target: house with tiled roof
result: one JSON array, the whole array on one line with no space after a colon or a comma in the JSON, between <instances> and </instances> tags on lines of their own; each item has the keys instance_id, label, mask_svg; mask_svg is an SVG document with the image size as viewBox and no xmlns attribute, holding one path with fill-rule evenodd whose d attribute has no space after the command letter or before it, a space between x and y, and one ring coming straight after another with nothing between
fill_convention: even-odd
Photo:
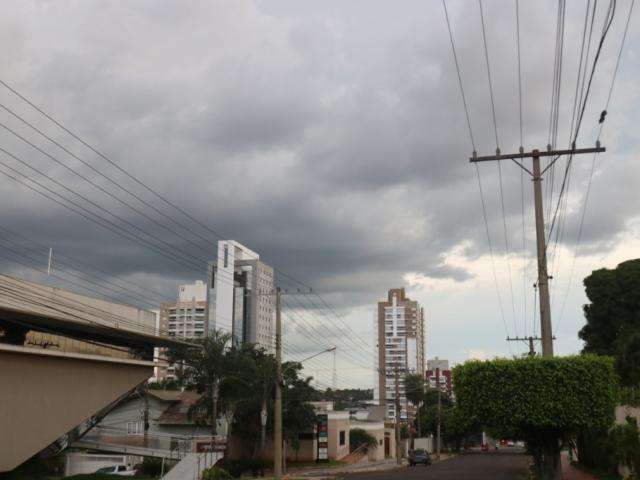
<instances>
[{"instance_id":1,"label":"house with tiled roof","mask_svg":"<svg viewBox=\"0 0 640 480\"><path fill-rule=\"evenodd\" d=\"M125 399L84 436L84 440L122 445L142 446L165 450L180 448L189 448L186 444L192 445L195 437L210 438L212 427L203 420L204 416L198 412L197 403L201 395L192 391L168 390L148 390L146 397L141 393L134 393ZM224 424L218 423L218 434L224 435ZM145 412L147 412L148 428L145 437Z\"/></svg>"}]
</instances>

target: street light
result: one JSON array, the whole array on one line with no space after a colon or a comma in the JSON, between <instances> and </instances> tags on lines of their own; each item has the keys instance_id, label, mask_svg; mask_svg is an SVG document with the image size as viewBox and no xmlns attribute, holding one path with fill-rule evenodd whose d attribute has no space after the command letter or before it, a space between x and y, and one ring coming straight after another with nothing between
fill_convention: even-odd
<instances>
[{"instance_id":1,"label":"street light","mask_svg":"<svg viewBox=\"0 0 640 480\"><path fill-rule=\"evenodd\" d=\"M317 357L326 353L330 353L336 351L337 347L333 346L326 349L296 362L294 362L286 367L282 372L282 374L283 374L291 368L293 368L296 364L300 364L307 361Z\"/></svg>"}]
</instances>

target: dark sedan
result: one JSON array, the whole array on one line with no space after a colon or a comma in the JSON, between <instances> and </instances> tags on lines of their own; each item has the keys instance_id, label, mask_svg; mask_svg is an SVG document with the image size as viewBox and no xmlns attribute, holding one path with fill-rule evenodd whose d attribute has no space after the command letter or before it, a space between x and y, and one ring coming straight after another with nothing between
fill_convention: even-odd
<instances>
[{"instance_id":1,"label":"dark sedan","mask_svg":"<svg viewBox=\"0 0 640 480\"><path fill-rule=\"evenodd\" d=\"M408 459L409 465L413 467L418 464L431 465L431 460L429 455L427 451L423 449L418 449L414 450L410 450L408 455Z\"/></svg>"}]
</instances>

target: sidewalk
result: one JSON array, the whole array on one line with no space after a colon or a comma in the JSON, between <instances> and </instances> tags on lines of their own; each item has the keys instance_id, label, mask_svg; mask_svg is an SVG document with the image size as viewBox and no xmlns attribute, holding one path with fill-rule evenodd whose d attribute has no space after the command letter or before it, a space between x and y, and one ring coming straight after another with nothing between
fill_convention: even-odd
<instances>
[{"instance_id":1,"label":"sidewalk","mask_svg":"<svg viewBox=\"0 0 640 480\"><path fill-rule=\"evenodd\" d=\"M399 465L395 459L386 459L381 461L371 462L366 461L350 465L346 465L327 468L315 468L302 471L302 470L291 472L286 476L289 478L313 478L317 479L324 478L331 478L337 475L352 473L360 473L375 472L407 468L408 466L405 458ZM440 461L448 460L456 455L442 454ZM438 462L433 458L434 463Z\"/></svg>"},{"instance_id":2,"label":"sidewalk","mask_svg":"<svg viewBox=\"0 0 640 480\"><path fill-rule=\"evenodd\" d=\"M567 452L561 452L561 460L562 480L598 480L593 476L580 470L569 463L568 456Z\"/></svg>"}]
</instances>

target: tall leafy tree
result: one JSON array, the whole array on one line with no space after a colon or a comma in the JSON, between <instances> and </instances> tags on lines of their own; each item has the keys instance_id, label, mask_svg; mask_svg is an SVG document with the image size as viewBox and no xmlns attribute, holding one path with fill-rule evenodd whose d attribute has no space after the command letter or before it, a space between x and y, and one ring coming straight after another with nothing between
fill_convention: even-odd
<instances>
[{"instance_id":1,"label":"tall leafy tree","mask_svg":"<svg viewBox=\"0 0 640 480\"><path fill-rule=\"evenodd\" d=\"M245 343L238 345L234 345L225 351L223 361L225 368L220 384L220 402L227 426L227 437L231 438L237 410L241 404L253 401L255 393L255 378L254 373L257 368L257 359L258 352L253 344Z\"/></svg>"},{"instance_id":2,"label":"tall leafy tree","mask_svg":"<svg viewBox=\"0 0 640 480\"><path fill-rule=\"evenodd\" d=\"M616 369L624 383L628 385L638 384L640 380L640 323L640 258L621 263L614 269L598 269L584 279L586 294L590 302L583 307L586 323L579 333L580 338L585 341L584 352L602 355L611 355L616 357Z\"/></svg>"},{"instance_id":3,"label":"tall leafy tree","mask_svg":"<svg viewBox=\"0 0 640 480\"><path fill-rule=\"evenodd\" d=\"M316 396L317 392L310 384L312 377L301 378L300 373L302 369L302 364L295 362L288 362L283 365L283 438L289 442L296 453L300 447L298 436L299 433L311 430L317 421L315 410L309 403Z\"/></svg>"},{"instance_id":4,"label":"tall leafy tree","mask_svg":"<svg viewBox=\"0 0 640 480\"><path fill-rule=\"evenodd\" d=\"M407 399L417 408L417 418L416 422L417 424L418 436L421 437L421 432L420 409L425 398L425 381L421 374L406 374L404 378L405 391Z\"/></svg>"}]
</instances>

